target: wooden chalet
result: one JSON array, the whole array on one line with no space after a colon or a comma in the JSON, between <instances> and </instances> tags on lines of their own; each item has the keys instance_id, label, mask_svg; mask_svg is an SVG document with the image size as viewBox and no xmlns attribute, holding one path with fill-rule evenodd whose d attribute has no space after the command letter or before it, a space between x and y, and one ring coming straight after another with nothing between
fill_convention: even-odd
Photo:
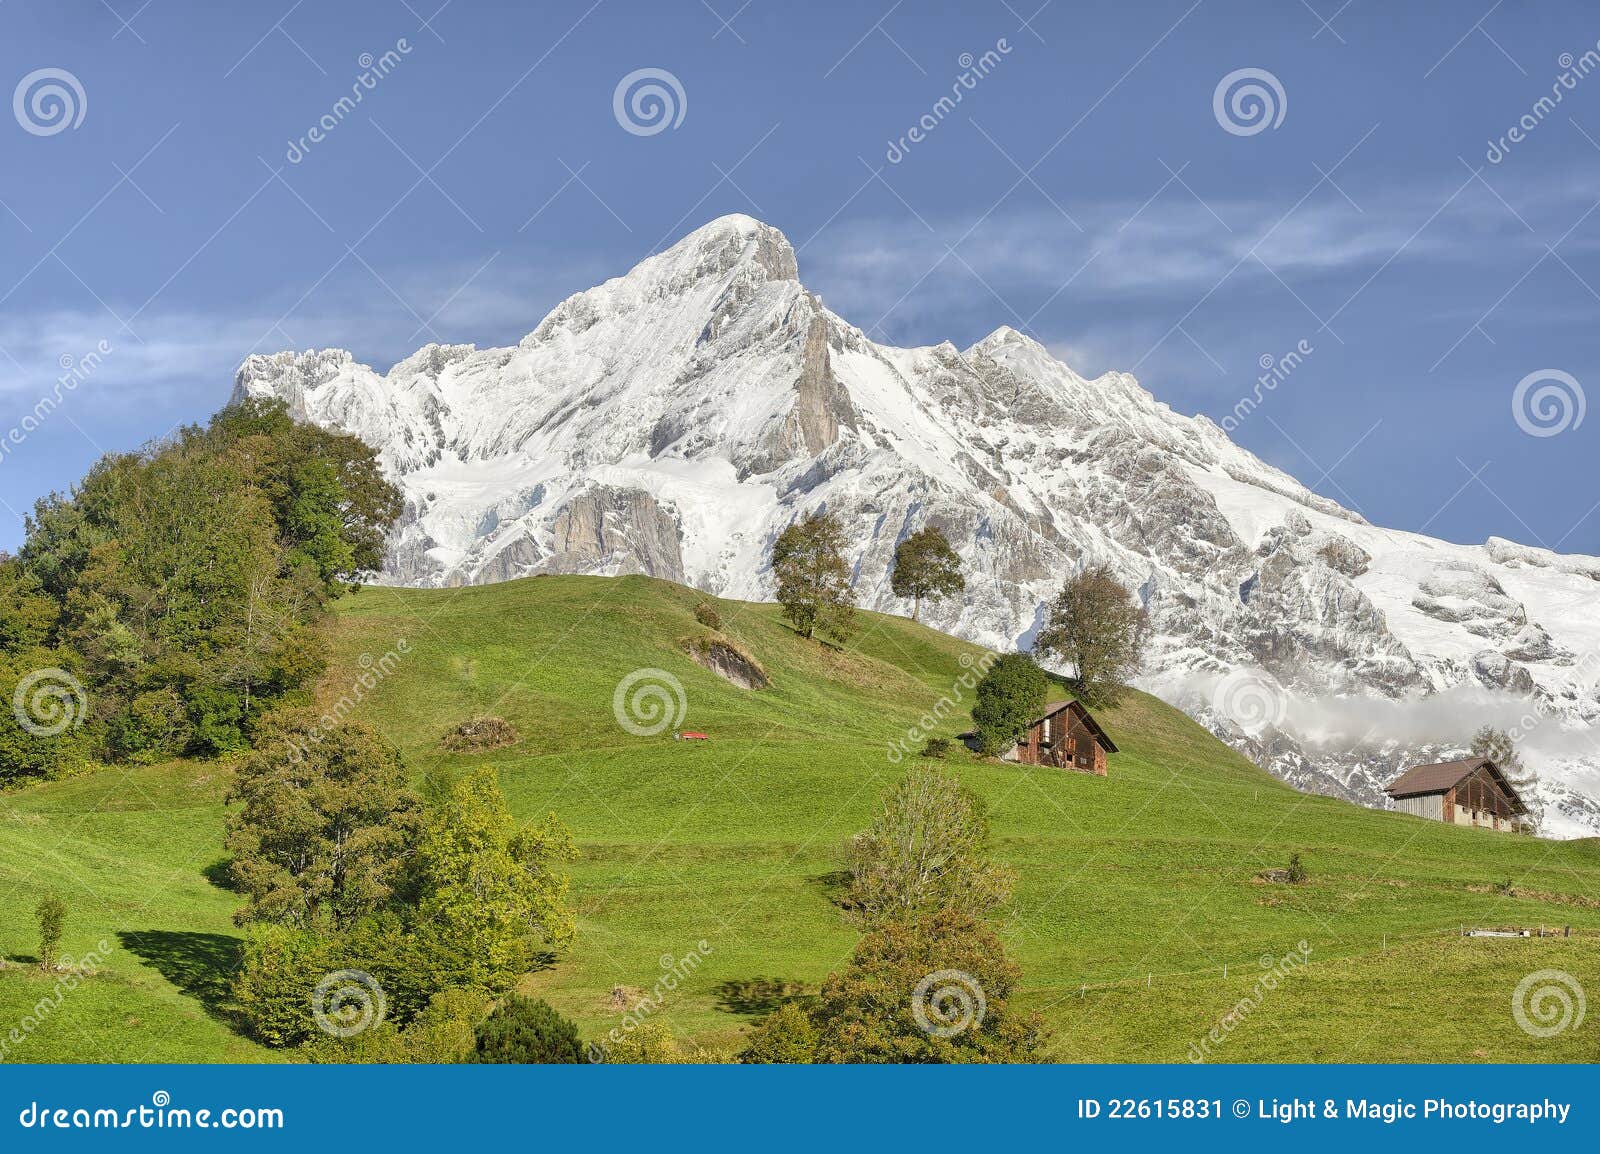
<instances>
[{"instance_id":1,"label":"wooden chalet","mask_svg":"<svg viewBox=\"0 0 1600 1154\"><path fill-rule=\"evenodd\" d=\"M1077 701L1061 700L1048 703L1040 716L1031 723L1025 736L1015 747L1001 754L1002 760L1072 770L1102 776L1107 776L1107 754L1119 752L1117 746L1088 710ZM959 735L972 748L977 747L977 733L969 732Z\"/></svg>"},{"instance_id":2,"label":"wooden chalet","mask_svg":"<svg viewBox=\"0 0 1600 1154\"><path fill-rule=\"evenodd\" d=\"M1384 789L1400 811L1437 821L1500 830L1532 831L1528 809L1514 787L1495 763L1487 757L1473 757L1459 760L1421 765L1410 769Z\"/></svg>"}]
</instances>

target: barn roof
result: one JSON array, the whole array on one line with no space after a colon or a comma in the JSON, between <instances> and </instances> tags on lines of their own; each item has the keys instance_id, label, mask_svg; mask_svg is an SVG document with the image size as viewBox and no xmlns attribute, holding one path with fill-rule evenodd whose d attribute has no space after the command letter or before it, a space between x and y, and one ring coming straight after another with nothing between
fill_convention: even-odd
<instances>
[{"instance_id":1,"label":"barn roof","mask_svg":"<svg viewBox=\"0 0 1600 1154\"><path fill-rule=\"evenodd\" d=\"M1385 791L1393 797L1408 797L1444 793L1480 769L1486 767L1513 800L1521 804L1520 796L1493 760L1486 757L1470 757L1464 759L1420 765L1411 768L1386 787Z\"/></svg>"},{"instance_id":2,"label":"barn roof","mask_svg":"<svg viewBox=\"0 0 1600 1154\"><path fill-rule=\"evenodd\" d=\"M1034 725L1065 710L1070 710L1092 734L1100 745L1110 753L1120 752L1116 745L1088 710L1078 701L1069 699L1050 701L1046 704L1042 713L1029 724Z\"/></svg>"}]
</instances>

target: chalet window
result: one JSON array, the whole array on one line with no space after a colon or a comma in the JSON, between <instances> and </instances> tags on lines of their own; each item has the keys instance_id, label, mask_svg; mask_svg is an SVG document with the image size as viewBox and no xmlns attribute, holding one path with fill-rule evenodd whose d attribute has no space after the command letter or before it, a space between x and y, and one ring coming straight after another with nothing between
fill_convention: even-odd
<instances>
[{"instance_id":1,"label":"chalet window","mask_svg":"<svg viewBox=\"0 0 1600 1154\"><path fill-rule=\"evenodd\" d=\"M1048 716L1044 719L1043 730L1043 743L1047 745L1053 744L1053 717Z\"/></svg>"}]
</instances>

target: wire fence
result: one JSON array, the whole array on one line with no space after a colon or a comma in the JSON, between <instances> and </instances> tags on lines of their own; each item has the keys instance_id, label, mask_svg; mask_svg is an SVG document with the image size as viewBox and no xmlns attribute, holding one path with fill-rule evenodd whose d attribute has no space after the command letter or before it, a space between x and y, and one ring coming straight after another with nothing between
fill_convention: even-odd
<instances>
[{"instance_id":1,"label":"wire fence","mask_svg":"<svg viewBox=\"0 0 1600 1154\"><path fill-rule=\"evenodd\" d=\"M1253 958L1183 971L1151 971L1122 978L1086 981L1048 983L1039 988L1050 990L1065 990L1076 996L1085 996L1092 991L1108 991L1128 987L1154 988L1155 979L1171 980L1217 975L1220 980L1227 981L1233 976L1257 977L1278 967L1287 959L1297 956L1302 939L1285 948L1280 945L1264 948ZM1459 925L1404 934L1384 933L1377 939L1378 953L1387 953L1391 947L1434 938L1467 938L1470 931L1495 929L1499 926ZM1592 937L1600 932L1566 925L1526 926L1529 939L1549 938ZM1314 953L1316 962L1346 961L1375 956L1371 949L1347 948L1333 954L1316 948L1302 958L1305 964L1311 964Z\"/></svg>"}]
</instances>

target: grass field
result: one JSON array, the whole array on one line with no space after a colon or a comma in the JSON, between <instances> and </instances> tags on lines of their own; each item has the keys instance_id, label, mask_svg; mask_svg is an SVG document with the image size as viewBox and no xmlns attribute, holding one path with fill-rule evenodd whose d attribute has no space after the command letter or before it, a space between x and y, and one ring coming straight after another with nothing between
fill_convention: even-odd
<instances>
[{"instance_id":1,"label":"grass field","mask_svg":"<svg viewBox=\"0 0 1600 1154\"><path fill-rule=\"evenodd\" d=\"M555 965L525 982L596 1038L623 1021L611 995L654 990L665 965L692 971L654 1012L685 1040L730 1047L766 1003L771 980L812 988L847 957L859 933L836 905L842 841L869 821L878 794L906 768L889 757L890 743L942 699L967 699L933 728L946 735L965 727L970 692L959 687L981 651L903 619L864 614L862 634L842 651L796 638L772 606L719 602L725 634L762 663L772 685L743 691L685 656L687 642L712 633L694 619L699 593L644 578L541 577L488 587L432 591L367 588L340 601L331 625L338 657L321 689L326 704L344 698L399 746L418 780L491 763L519 815L554 810L575 832L584 856L573 868L579 937ZM1544 1039L1523 1031L1512 1015L1513 990L1533 971L1558 970L1590 992L1600 990L1600 843L1554 843L1442 825L1300 794L1271 779L1162 702L1133 693L1099 717L1120 745L1107 779L975 760L959 749L945 765L988 800L998 855L1020 875L1000 933L1025 974L1022 1002L1044 1012L1054 1031L1051 1056L1064 1060L1179 1061L1238 1006L1210 1056L1220 1061L1600 1060L1600 1025L1592 1019ZM218 887L226 766L180 762L47 784L0 797L0 954L22 959L32 952L32 906L50 885L70 899L69 955L109 944L104 970L66 995L10 1055L13 1060L274 1060L229 1029L226 984L238 937L229 917L240 899ZM617 684L640 668L669 673L684 690L682 727L710 732L708 743L628 733L612 710ZM517 746L480 754L447 754L440 738L460 721L486 713L510 719L522 736ZM0 1037L52 988L53 979L17 967L0 974ZM1573 938L1463 940L1461 926L1573 926ZM1256 876L1299 852L1311 873L1303 886L1265 884ZM1265 965L1304 944L1308 960L1264 984Z\"/></svg>"}]
</instances>

